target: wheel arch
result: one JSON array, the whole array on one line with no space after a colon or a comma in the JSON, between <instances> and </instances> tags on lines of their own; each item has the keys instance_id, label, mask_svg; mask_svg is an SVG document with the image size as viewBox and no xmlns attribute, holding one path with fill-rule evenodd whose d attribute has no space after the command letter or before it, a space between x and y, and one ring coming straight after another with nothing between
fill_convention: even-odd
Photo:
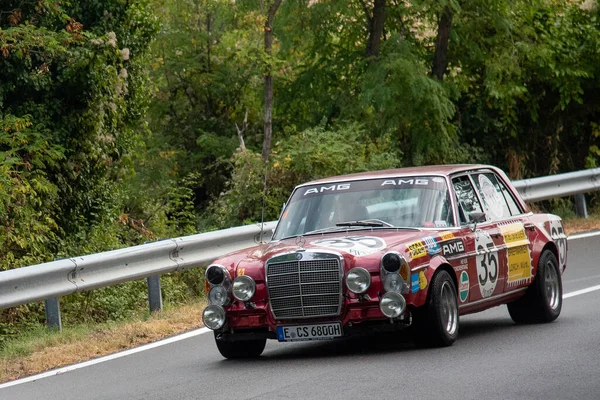
<instances>
[{"instance_id":1,"label":"wheel arch","mask_svg":"<svg viewBox=\"0 0 600 400\"><path fill-rule=\"evenodd\" d=\"M458 282L455 271L454 270L451 266L451 265L446 262L444 262L439 265L435 270L433 274L431 279L433 280L436 275L438 272L443 270L447 272L450 276L458 293Z\"/></svg>"},{"instance_id":2,"label":"wheel arch","mask_svg":"<svg viewBox=\"0 0 600 400\"><path fill-rule=\"evenodd\" d=\"M427 280L427 288L419 290L412 295L413 301L408 305L413 307L418 308L425 304L430 298L430 292L431 284L435 278L439 271L446 271L450 276L456 290L458 293L458 279L455 272L447 260L441 258L437 258L425 269L420 269L416 271L412 270L411 275L414 274L424 273Z\"/></svg>"},{"instance_id":3,"label":"wheel arch","mask_svg":"<svg viewBox=\"0 0 600 400\"><path fill-rule=\"evenodd\" d=\"M555 243L551 241L548 241L544 246L539 254L537 260L539 264L539 259L543 253L544 251L548 250L552 252L558 261L559 260L560 260L559 252L557 247ZM537 270L537 262L536 264L536 272ZM560 270L560 265L559 268Z\"/></svg>"}]
</instances>

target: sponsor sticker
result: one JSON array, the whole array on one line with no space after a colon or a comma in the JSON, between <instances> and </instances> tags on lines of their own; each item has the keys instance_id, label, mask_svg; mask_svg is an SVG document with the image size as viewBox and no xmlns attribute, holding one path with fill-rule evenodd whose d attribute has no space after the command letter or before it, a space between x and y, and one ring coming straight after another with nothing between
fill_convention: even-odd
<instances>
[{"instance_id":1,"label":"sponsor sticker","mask_svg":"<svg viewBox=\"0 0 600 400\"><path fill-rule=\"evenodd\" d=\"M418 258L425 257L427 254L427 249L423 241L419 240L408 245L408 248L410 252L412 259L416 259Z\"/></svg>"},{"instance_id":2,"label":"sponsor sticker","mask_svg":"<svg viewBox=\"0 0 600 400\"><path fill-rule=\"evenodd\" d=\"M428 254L432 256L441 252L441 249L438 243L434 238L430 236L427 236L422 239L425 244L426 245Z\"/></svg>"},{"instance_id":3,"label":"sponsor sticker","mask_svg":"<svg viewBox=\"0 0 600 400\"><path fill-rule=\"evenodd\" d=\"M464 245L462 239L453 239L443 243L441 247L444 257L450 257L455 256L461 254L465 252Z\"/></svg>"},{"instance_id":4,"label":"sponsor sticker","mask_svg":"<svg viewBox=\"0 0 600 400\"><path fill-rule=\"evenodd\" d=\"M448 226L447 223L447 221L443 220L437 220L435 221L434 222L434 226L437 228L444 228Z\"/></svg>"},{"instance_id":5,"label":"sponsor sticker","mask_svg":"<svg viewBox=\"0 0 600 400\"><path fill-rule=\"evenodd\" d=\"M385 248L387 243L381 238L368 236L352 236L350 237L336 238L319 240L312 242L312 245L335 249L347 252L356 256L362 256L372 254Z\"/></svg>"},{"instance_id":6,"label":"sponsor sticker","mask_svg":"<svg viewBox=\"0 0 600 400\"><path fill-rule=\"evenodd\" d=\"M237 275L240 276L244 276L245 274L245 268L239 268L238 271Z\"/></svg>"},{"instance_id":7,"label":"sponsor sticker","mask_svg":"<svg viewBox=\"0 0 600 400\"><path fill-rule=\"evenodd\" d=\"M470 287L468 274L466 271L462 271L461 276L460 274L459 291L459 297L461 301L461 302L465 302L468 298L469 290Z\"/></svg>"},{"instance_id":8,"label":"sponsor sticker","mask_svg":"<svg viewBox=\"0 0 600 400\"><path fill-rule=\"evenodd\" d=\"M422 290L426 288L428 283L424 271L420 271L418 276L419 280L419 288Z\"/></svg>"},{"instance_id":9,"label":"sponsor sticker","mask_svg":"<svg viewBox=\"0 0 600 400\"><path fill-rule=\"evenodd\" d=\"M458 272L468 270L468 264L463 264L453 267L456 272Z\"/></svg>"},{"instance_id":10,"label":"sponsor sticker","mask_svg":"<svg viewBox=\"0 0 600 400\"><path fill-rule=\"evenodd\" d=\"M455 238L454 234L452 232L448 231L443 231L445 232L441 232L439 235L442 240L449 240Z\"/></svg>"},{"instance_id":11,"label":"sponsor sticker","mask_svg":"<svg viewBox=\"0 0 600 400\"><path fill-rule=\"evenodd\" d=\"M532 277L532 266L528 242L524 227L522 223L514 223L507 225L499 225L499 228L504 238L505 243L507 247L508 275L507 283L509 287L518 285L529 281Z\"/></svg>"},{"instance_id":12,"label":"sponsor sticker","mask_svg":"<svg viewBox=\"0 0 600 400\"><path fill-rule=\"evenodd\" d=\"M389 185L396 186L401 186L405 185L412 186L428 186L430 181L426 178L408 178L404 179L400 178L398 179L384 180L381 186L385 186Z\"/></svg>"},{"instance_id":13,"label":"sponsor sticker","mask_svg":"<svg viewBox=\"0 0 600 400\"><path fill-rule=\"evenodd\" d=\"M412 293L416 293L420 290L419 279L419 275L417 274L412 274L411 277L411 291Z\"/></svg>"},{"instance_id":14,"label":"sponsor sticker","mask_svg":"<svg viewBox=\"0 0 600 400\"><path fill-rule=\"evenodd\" d=\"M317 187L310 188L304 192L304 196L312 194L317 194L331 192L348 190L352 187L350 183L344 183L342 184L337 184L325 185Z\"/></svg>"}]
</instances>

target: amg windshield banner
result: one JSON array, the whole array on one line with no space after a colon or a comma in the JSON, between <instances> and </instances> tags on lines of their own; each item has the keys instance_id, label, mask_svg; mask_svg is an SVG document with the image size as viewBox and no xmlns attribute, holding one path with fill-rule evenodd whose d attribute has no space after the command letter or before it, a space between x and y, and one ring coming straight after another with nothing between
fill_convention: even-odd
<instances>
[{"instance_id":1,"label":"amg windshield banner","mask_svg":"<svg viewBox=\"0 0 600 400\"><path fill-rule=\"evenodd\" d=\"M444 178L440 177L435 177L421 176L419 177L408 177L396 178L376 179L346 182L327 183L302 187L298 188L292 197L291 202L299 200L308 197L351 192L414 188L438 189L436 190L446 191L446 182Z\"/></svg>"}]
</instances>

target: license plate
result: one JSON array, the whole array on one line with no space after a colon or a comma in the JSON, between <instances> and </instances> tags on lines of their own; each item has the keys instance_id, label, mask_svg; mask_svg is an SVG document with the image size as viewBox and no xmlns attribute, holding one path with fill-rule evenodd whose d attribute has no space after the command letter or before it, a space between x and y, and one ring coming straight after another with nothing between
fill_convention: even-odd
<instances>
[{"instance_id":1,"label":"license plate","mask_svg":"<svg viewBox=\"0 0 600 400\"><path fill-rule=\"evenodd\" d=\"M306 325L278 326L277 329L277 337L280 342L293 341L321 340L341 337L343 334L341 323L338 322L334 323L329 323Z\"/></svg>"}]
</instances>

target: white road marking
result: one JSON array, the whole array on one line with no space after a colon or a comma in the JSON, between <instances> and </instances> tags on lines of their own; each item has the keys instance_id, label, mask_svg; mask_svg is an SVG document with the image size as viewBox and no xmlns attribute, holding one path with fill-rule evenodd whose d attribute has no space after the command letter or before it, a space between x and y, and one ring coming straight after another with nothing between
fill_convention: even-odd
<instances>
[{"instance_id":1,"label":"white road marking","mask_svg":"<svg viewBox=\"0 0 600 400\"><path fill-rule=\"evenodd\" d=\"M198 329L152 343L147 344L139 347L108 355L77 364L71 365L39 374L12 381L0 385L0 389L6 388L17 385L61 374L119 358L144 351L159 347L179 341L197 336L211 331L207 327L202 328Z\"/></svg>"},{"instance_id":2,"label":"white road marking","mask_svg":"<svg viewBox=\"0 0 600 400\"><path fill-rule=\"evenodd\" d=\"M576 296L592 292L598 290L600 290L600 285L595 286L579 290L565 294L563 294L563 299L565 299Z\"/></svg>"},{"instance_id":3,"label":"white road marking","mask_svg":"<svg viewBox=\"0 0 600 400\"><path fill-rule=\"evenodd\" d=\"M592 231L594 232L581 233L570 235L566 238L569 240L574 240L592 237L596 236L600 236L600 231Z\"/></svg>"},{"instance_id":4,"label":"white road marking","mask_svg":"<svg viewBox=\"0 0 600 400\"><path fill-rule=\"evenodd\" d=\"M62 374L68 372L116 359L176 342L204 334L211 331L206 327L195 330L135 348L101 357L84 362L60 368L39 374L8 382L0 385L0 389L6 388L29 382L37 381L37 380ZM592 292L600 289L599 285L579 290L562 295L564 299ZM574 240L596 236L600 236L600 231L595 232L581 233L568 236L568 240Z\"/></svg>"}]
</instances>

